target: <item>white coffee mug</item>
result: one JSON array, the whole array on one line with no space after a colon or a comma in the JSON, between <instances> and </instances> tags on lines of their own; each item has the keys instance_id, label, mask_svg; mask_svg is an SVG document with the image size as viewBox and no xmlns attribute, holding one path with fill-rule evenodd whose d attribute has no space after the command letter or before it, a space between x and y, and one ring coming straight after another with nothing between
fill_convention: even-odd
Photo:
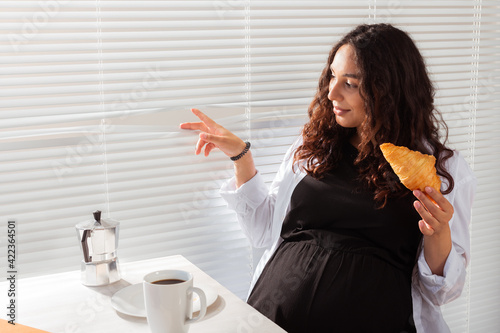
<instances>
[{"instance_id":1,"label":"white coffee mug","mask_svg":"<svg viewBox=\"0 0 500 333\"><path fill-rule=\"evenodd\" d=\"M193 286L193 278L192 274L186 271L178 270L161 270L146 275L143 280L144 299L147 319L152 333L184 333L188 332L189 326L192 323L203 318L206 312L206 297L204 292L200 289ZM193 292L199 294L200 304L200 310L198 317L192 318Z\"/></svg>"}]
</instances>

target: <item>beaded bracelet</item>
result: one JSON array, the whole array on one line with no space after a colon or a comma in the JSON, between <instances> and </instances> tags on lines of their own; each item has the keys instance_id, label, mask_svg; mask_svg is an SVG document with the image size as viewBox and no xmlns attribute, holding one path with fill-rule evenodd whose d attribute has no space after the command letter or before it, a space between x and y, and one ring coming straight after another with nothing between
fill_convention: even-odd
<instances>
[{"instance_id":1,"label":"beaded bracelet","mask_svg":"<svg viewBox=\"0 0 500 333\"><path fill-rule=\"evenodd\" d=\"M245 147L241 153L235 156L229 158L233 161L237 161L238 160L246 154L249 150L251 145L249 141L245 142L246 146Z\"/></svg>"}]
</instances>

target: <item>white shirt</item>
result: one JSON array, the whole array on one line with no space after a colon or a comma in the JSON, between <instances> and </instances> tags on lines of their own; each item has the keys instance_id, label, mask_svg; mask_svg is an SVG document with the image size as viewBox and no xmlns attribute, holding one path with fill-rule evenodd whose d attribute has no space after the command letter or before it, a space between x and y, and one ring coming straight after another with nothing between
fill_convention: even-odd
<instances>
[{"instance_id":1,"label":"white shirt","mask_svg":"<svg viewBox=\"0 0 500 333\"><path fill-rule=\"evenodd\" d=\"M445 196L454 208L454 214L449 223L451 231L452 243L452 248L445 264L443 276L439 276L432 273L425 260L422 243L420 246L418 260L413 271L412 282L413 315L417 332L434 333L445 333L450 331L442 316L439 306L447 303L459 297L465 284L466 270L470 253L470 241L469 226L471 215L471 211L476 185L476 180L466 161L455 151L453 157L447 160L446 167L456 182L453 191ZM252 179L236 189L234 177L224 183L221 188L221 195L226 201L229 208L235 210L242 229L254 247L266 249L254 273L250 289L251 291L260 275L268 260L283 240L280 236L282 223L289 209L289 204L294 188L306 174L293 164L293 152L303 142L300 136L287 152L274 180L269 189L265 184L262 177L258 172Z\"/></svg>"}]
</instances>

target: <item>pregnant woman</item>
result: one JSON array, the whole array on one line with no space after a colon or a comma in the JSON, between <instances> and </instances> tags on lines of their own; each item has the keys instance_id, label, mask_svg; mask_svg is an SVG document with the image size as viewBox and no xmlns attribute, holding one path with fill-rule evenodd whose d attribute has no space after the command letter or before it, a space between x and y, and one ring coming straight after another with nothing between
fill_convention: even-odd
<instances>
[{"instance_id":1,"label":"pregnant woman","mask_svg":"<svg viewBox=\"0 0 500 333\"><path fill-rule=\"evenodd\" d=\"M438 307L460 296L464 284L469 254L469 224L476 181L464 158L445 145L446 137L440 137L440 118L433 104L434 90L420 52L408 34L390 24L360 25L341 39L332 49L319 80L318 89L308 111L309 121L304 126L300 136L287 152L274 181L268 188L254 165L249 143L245 142L198 110L192 110L201 121L181 124L182 129L201 130L195 153L204 152L206 157L216 147L234 161L235 176L222 186L221 195L237 213L242 228L254 247L266 247L265 252L254 274L248 303L289 332L450 332ZM383 156L379 146L387 142L436 157L436 172L442 180L441 191L426 186L425 192L408 190L400 182Z\"/></svg>"}]
</instances>

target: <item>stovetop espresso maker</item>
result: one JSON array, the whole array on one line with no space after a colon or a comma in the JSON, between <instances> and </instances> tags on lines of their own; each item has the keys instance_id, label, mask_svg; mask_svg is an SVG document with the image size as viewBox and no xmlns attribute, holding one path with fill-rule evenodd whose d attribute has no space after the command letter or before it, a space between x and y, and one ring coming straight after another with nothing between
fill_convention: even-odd
<instances>
[{"instance_id":1,"label":"stovetop espresso maker","mask_svg":"<svg viewBox=\"0 0 500 333\"><path fill-rule=\"evenodd\" d=\"M111 219L101 219L101 211L96 210L93 214L93 220L82 222L76 225L77 234L83 253L83 259L81 263L81 279L83 284L89 286L100 286L110 284L120 280L120 275L117 254L119 227L119 222Z\"/></svg>"}]
</instances>

